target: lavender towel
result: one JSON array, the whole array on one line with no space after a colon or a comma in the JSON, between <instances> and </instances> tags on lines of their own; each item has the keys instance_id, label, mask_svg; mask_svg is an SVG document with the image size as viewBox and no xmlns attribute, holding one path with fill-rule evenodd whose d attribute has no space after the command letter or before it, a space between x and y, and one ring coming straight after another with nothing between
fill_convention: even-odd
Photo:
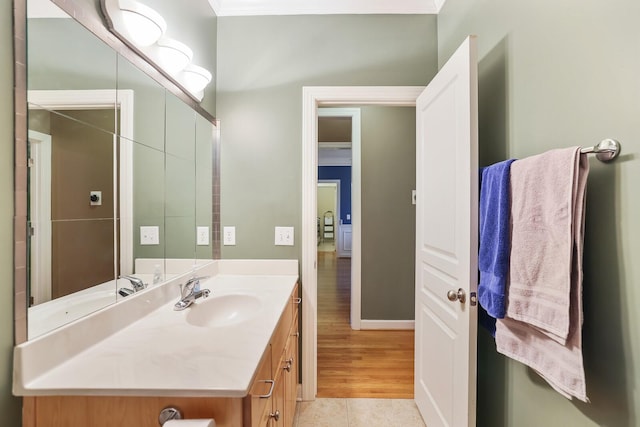
<instances>
[{"instance_id":1,"label":"lavender towel","mask_svg":"<svg viewBox=\"0 0 640 427\"><path fill-rule=\"evenodd\" d=\"M479 220L480 224L479 237L479 261L480 278L478 288L479 302L486 311L488 315L494 318L504 318L506 311L506 290L509 268L510 242L510 173L511 165L516 159L510 159L481 169L480 205Z\"/></svg>"},{"instance_id":2,"label":"lavender towel","mask_svg":"<svg viewBox=\"0 0 640 427\"><path fill-rule=\"evenodd\" d=\"M589 170L588 159L580 154L580 147L554 150L519 161L511 169L512 204L512 245L510 261L510 273L507 315L496 323L496 345L498 351L533 368L556 390L566 397L588 401L582 352L582 264L586 183Z\"/></svg>"}]
</instances>

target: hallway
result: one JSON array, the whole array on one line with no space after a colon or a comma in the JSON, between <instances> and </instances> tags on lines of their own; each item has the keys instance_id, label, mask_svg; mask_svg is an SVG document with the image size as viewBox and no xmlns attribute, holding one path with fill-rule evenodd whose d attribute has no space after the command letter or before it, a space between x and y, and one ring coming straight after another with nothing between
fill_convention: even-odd
<instances>
[{"instance_id":1,"label":"hallway","mask_svg":"<svg viewBox=\"0 0 640 427\"><path fill-rule=\"evenodd\" d=\"M353 331L349 325L350 311L350 288L351 258L337 258L335 252L318 252L318 398L368 398L413 399L414 347L414 330L383 331L369 330Z\"/></svg>"},{"instance_id":2,"label":"hallway","mask_svg":"<svg viewBox=\"0 0 640 427\"><path fill-rule=\"evenodd\" d=\"M337 258L335 252L318 252L318 392L316 401L298 403L294 423L294 427L426 427L413 400L413 331L353 331L349 326L350 310L350 288L351 258Z\"/></svg>"}]
</instances>

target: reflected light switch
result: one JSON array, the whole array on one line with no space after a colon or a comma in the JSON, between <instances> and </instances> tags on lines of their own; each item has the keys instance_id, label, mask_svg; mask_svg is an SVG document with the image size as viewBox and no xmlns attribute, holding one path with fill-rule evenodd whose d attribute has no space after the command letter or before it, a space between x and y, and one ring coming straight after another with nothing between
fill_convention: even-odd
<instances>
[{"instance_id":1,"label":"reflected light switch","mask_svg":"<svg viewBox=\"0 0 640 427\"><path fill-rule=\"evenodd\" d=\"M195 243L199 246L208 246L209 244L209 227L207 226L197 226L197 243Z\"/></svg>"},{"instance_id":2,"label":"reflected light switch","mask_svg":"<svg viewBox=\"0 0 640 427\"><path fill-rule=\"evenodd\" d=\"M159 245L159 226L140 226L140 245Z\"/></svg>"}]
</instances>

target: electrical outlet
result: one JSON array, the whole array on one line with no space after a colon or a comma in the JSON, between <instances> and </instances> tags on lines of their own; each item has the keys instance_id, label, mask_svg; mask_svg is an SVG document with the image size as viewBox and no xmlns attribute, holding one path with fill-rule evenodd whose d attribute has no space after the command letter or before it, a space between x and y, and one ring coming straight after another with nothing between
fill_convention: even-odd
<instances>
[{"instance_id":1,"label":"electrical outlet","mask_svg":"<svg viewBox=\"0 0 640 427\"><path fill-rule=\"evenodd\" d=\"M208 246L209 244L209 227L207 226L197 226L197 245L202 246Z\"/></svg>"},{"instance_id":2,"label":"electrical outlet","mask_svg":"<svg viewBox=\"0 0 640 427\"><path fill-rule=\"evenodd\" d=\"M294 227L275 227L275 245L282 246L294 246Z\"/></svg>"},{"instance_id":3,"label":"electrical outlet","mask_svg":"<svg viewBox=\"0 0 640 427\"><path fill-rule=\"evenodd\" d=\"M235 228L235 226L227 226L223 227L223 245L229 246L230 245L236 245Z\"/></svg>"},{"instance_id":4,"label":"electrical outlet","mask_svg":"<svg viewBox=\"0 0 640 427\"><path fill-rule=\"evenodd\" d=\"M159 226L140 226L140 245L159 245Z\"/></svg>"}]
</instances>

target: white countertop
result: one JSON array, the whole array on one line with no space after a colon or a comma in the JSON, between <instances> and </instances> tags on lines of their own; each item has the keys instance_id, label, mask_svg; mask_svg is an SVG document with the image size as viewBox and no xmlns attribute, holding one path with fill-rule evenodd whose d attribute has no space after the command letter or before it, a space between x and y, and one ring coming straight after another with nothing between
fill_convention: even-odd
<instances>
[{"instance_id":1,"label":"white countertop","mask_svg":"<svg viewBox=\"0 0 640 427\"><path fill-rule=\"evenodd\" d=\"M14 358L14 395L112 395L241 397L246 395L262 355L268 344L298 278L297 261L229 261L219 260L197 272L211 277L201 282L201 288L211 289L211 297L195 301L202 307L190 307L183 311L173 311L173 305L178 299L178 279L125 300L41 337L16 347ZM203 307L212 298L240 294L252 295L260 300L260 307L246 321L217 327L195 326L186 321L190 311Z\"/></svg>"}]
</instances>

